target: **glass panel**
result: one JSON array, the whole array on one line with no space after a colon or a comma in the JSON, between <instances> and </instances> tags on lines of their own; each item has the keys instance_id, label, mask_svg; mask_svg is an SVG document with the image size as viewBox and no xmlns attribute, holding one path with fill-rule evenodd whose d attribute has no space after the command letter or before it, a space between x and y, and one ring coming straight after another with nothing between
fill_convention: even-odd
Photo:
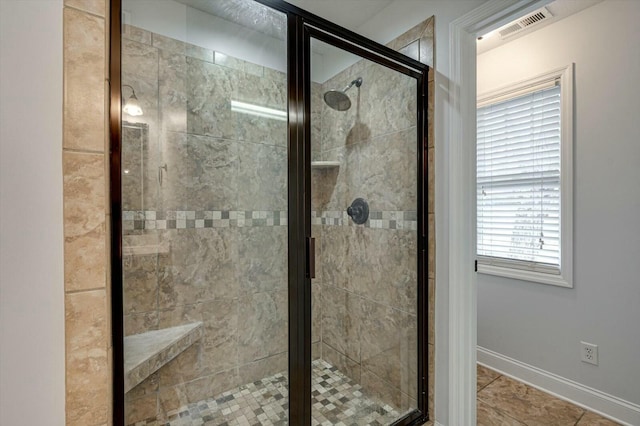
<instances>
[{"instance_id":1,"label":"glass panel","mask_svg":"<svg viewBox=\"0 0 640 426\"><path fill-rule=\"evenodd\" d=\"M312 417L321 424L389 424L417 408L417 163L417 81L412 78L319 41L312 39L312 110L311 123L312 165L312 232L318 248L316 278L313 282L313 338Z\"/></svg>"},{"instance_id":2,"label":"glass panel","mask_svg":"<svg viewBox=\"0 0 640 426\"><path fill-rule=\"evenodd\" d=\"M126 424L242 424L287 423L287 370L287 141L286 16L254 2L245 0L123 0L122 65L123 98L127 103L122 118L123 206Z\"/></svg>"}]
</instances>

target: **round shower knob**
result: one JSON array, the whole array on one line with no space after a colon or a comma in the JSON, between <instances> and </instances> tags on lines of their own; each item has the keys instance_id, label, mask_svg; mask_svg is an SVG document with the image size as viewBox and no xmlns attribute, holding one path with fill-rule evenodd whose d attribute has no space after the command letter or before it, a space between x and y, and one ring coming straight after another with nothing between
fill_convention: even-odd
<instances>
[{"instance_id":1,"label":"round shower knob","mask_svg":"<svg viewBox=\"0 0 640 426\"><path fill-rule=\"evenodd\" d=\"M347 209L347 213L356 224L364 224L368 220L369 212L369 208L368 204L364 199L360 198L356 198L352 203Z\"/></svg>"}]
</instances>

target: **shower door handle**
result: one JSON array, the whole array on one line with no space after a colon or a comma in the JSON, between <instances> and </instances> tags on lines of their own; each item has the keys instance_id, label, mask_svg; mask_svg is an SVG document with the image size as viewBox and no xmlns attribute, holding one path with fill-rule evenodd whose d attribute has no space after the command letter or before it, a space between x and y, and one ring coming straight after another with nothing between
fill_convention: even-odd
<instances>
[{"instance_id":1,"label":"shower door handle","mask_svg":"<svg viewBox=\"0 0 640 426\"><path fill-rule=\"evenodd\" d=\"M315 238L311 237L307 237L307 256L308 270L309 278L314 279L316 278L315 261Z\"/></svg>"}]
</instances>

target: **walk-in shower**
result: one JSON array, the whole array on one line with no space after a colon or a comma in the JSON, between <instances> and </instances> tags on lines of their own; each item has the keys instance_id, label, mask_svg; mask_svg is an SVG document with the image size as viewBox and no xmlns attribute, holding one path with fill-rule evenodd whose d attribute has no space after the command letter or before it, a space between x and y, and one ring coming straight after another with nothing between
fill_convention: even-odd
<instances>
[{"instance_id":1,"label":"walk-in shower","mask_svg":"<svg viewBox=\"0 0 640 426\"><path fill-rule=\"evenodd\" d=\"M111 0L126 19L111 40L121 54L111 73L127 95L134 90L137 109L122 109L117 115L120 145L113 158L120 171L114 193L114 229L121 231L116 246L114 286L114 314L123 320L113 332L122 352L115 354L114 425L277 424L420 424L427 416L426 177L417 171L426 169L426 65L279 1L225 0Z\"/></svg>"},{"instance_id":2,"label":"walk-in shower","mask_svg":"<svg viewBox=\"0 0 640 426\"><path fill-rule=\"evenodd\" d=\"M346 93L349 89L355 85L359 89L361 86L363 81L361 77L360 77L350 82L343 90L336 90L332 89L324 93L323 97L327 105L332 108L339 111L344 111L348 110L351 106L351 101Z\"/></svg>"}]
</instances>

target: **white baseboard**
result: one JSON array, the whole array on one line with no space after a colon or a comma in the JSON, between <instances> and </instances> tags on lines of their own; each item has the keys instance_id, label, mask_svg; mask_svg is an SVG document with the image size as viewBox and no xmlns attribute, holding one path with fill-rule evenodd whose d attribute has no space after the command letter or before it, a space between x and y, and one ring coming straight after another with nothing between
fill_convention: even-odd
<instances>
[{"instance_id":1,"label":"white baseboard","mask_svg":"<svg viewBox=\"0 0 640 426\"><path fill-rule=\"evenodd\" d=\"M640 405L632 403L546 371L479 346L477 346L477 359L478 363L552 395L599 414L602 416L627 426L640 425Z\"/></svg>"}]
</instances>

